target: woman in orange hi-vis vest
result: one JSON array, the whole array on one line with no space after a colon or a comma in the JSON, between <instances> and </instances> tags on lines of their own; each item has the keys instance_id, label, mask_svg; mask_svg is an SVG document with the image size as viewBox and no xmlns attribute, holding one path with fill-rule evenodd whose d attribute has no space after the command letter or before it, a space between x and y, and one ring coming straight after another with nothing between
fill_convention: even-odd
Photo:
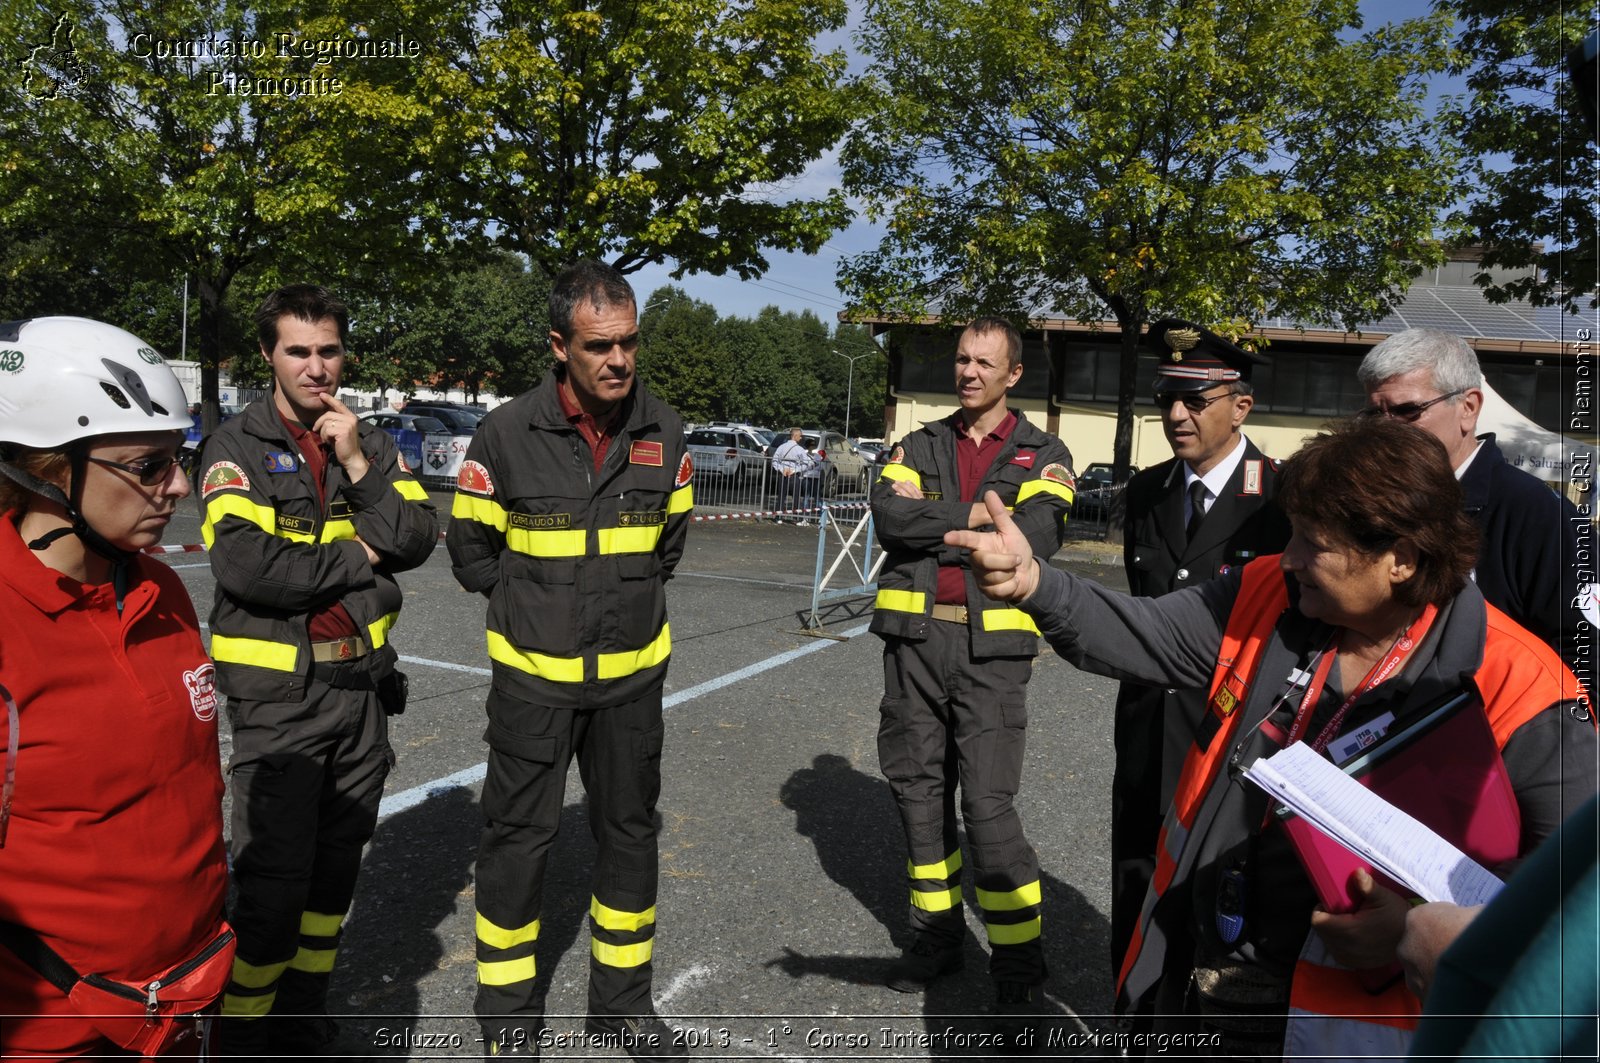
<instances>
[{"instance_id":1,"label":"woman in orange hi-vis vest","mask_svg":"<svg viewBox=\"0 0 1600 1063\"><path fill-rule=\"evenodd\" d=\"M1429 435L1394 421L1362 422L1319 435L1285 464L1278 498L1294 529L1282 556L1258 559L1209 583L1154 599L1121 595L1052 568L1032 556L1001 507L991 505L996 532L952 532L946 542L973 550L973 568L988 595L1022 605L1057 652L1080 668L1120 679L1209 690L1161 838L1155 877L1118 977L1118 1010L1153 1015L1156 1034L1188 1034L1188 1049L1236 1059L1403 1057L1419 1008L1393 962L1409 901L1357 872L1349 886L1358 907L1344 915L1326 912L1262 791L1244 779L1239 769L1297 739L1338 763L1462 691L1477 695L1521 815L1516 853L1524 855L1596 791L1596 729L1585 692L1552 650L1484 601L1470 580L1476 537L1442 447Z\"/></svg>"}]
</instances>

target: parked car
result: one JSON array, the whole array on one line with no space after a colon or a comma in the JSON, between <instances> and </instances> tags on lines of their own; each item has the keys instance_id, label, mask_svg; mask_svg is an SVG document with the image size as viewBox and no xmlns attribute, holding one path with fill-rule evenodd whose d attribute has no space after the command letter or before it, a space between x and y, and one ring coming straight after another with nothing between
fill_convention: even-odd
<instances>
[{"instance_id":1,"label":"parked car","mask_svg":"<svg viewBox=\"0 0 1600 1063\"><path fill-rule=\"evenodd\" d=\"M876 472L871 463L852 449L840 433L821 429L802 430L802 443L807 450L819 454L823 461L823 492L826 497L834 497L842 490L851 492L864 491Z\"/></svg>"},{"instance_id":2,"label":"parked car","mask_svg":"<svg viewBox=\"0 0 1600 1063\"><path fill-rule=\"evenodd\" d=\"M424 434L449 432L450 430L442 420L425 413L375 411L361 415L361 419L372 422L375 426L389 431L410 430Z\"/></svg>"},{"instance_id":3,"label":"parked car","mask_svg":"<svg viewBox=\"0 0 1600 1063\"><path fill-rule=\"evenodd\" d=\"M751 428L719 428L705 427L686 432L685 442L697 475L722 479L735 484L759 481L766 471L766 444L764 438Z\"/></svg>"},{"instance_id":4,"label":"parked car","mask_svg":"<svg viewBox=\"0 0 1600 1063\"><path fill-rule=\"evenodd\" d=\"M1122 488L1113 486L1113 473L1114 467L1112 463L1092 463L1077 475L1076 495L1072 510L1072 517L1079 519L1104 520L1109 513L1110 506ZM1130 467L1129 476L1138 471L1138 467Z\"/></svg>"},{"instance_id":5,"label":"parked car","mask_svg":"<svg viewBox=\"0 0 1600 1063\"><path fill-rule=\"evenodd\" d=\"M401 412L406 414L425 415L443 422L445 429L454 435L470 435L475 433L480 422L487 413L487 409L461 404L429 401L409 402Z\"/></svg>"}]
</instances>

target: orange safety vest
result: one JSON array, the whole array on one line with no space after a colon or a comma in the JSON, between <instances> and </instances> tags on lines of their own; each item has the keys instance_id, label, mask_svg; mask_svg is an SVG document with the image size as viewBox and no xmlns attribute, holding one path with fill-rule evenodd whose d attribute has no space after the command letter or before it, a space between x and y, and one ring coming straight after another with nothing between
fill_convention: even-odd
<instances>
[{"instance_id":1,"label":"orange safety vest","mask_svg":"<svg viewBox=\"0 0 1600 1063\"><path fill-rule=\"evenodd\" d=\"M1176 792L1159 837L1154 876L1118 977L1118 995L1122 996L1141 958L1154 909L1173 881L1201 809L1228 757L1264 649L1269 645L1288 603L1287 585L1276 555L1256 559L1243 568L1239 593L1228 618L1208 694L1208 708L1218 726L1206 746L1190 746ZM1495 607L1485 603L1488 618L1483 661L1472 679L1482 699L1497 745L1502 749L1512 733L1550 705L1572 696L1585 697L1581 687L1547 646L1521 629ZM1291 1015L1362 1016L1362 1025L1376 1023L1409 1032L1414 1027L1421 1003L1399 982L1377 996L1365 990L1352 972L1335 966L1320 950L1320 939L1311 933L1312 946L1297 965L1291 988Z\"/></svg>"}]
</instances>

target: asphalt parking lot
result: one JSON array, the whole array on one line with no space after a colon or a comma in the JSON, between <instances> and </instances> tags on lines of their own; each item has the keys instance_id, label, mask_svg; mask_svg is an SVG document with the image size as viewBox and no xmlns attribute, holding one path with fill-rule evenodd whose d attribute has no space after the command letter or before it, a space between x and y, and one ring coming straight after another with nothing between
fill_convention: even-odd
<instances>
[{"instance_id":1,"label":"asphalt parking lot","mask_svg":"<svg viewBox=\"0 0 1600 1063\"><path fill-rule=\"evenodd\" d=\"M969 912L965 970L918 994L899 994L880 985L883 969L905 941L904 849L889 792L876 767L875 736L882 681L880 641L866 633L866 598L833 603L822 638L804 632L817 558L818 529L733 520L696 523L668 599L675 648L667 688L655 998L660 1011L683 1029L698 1058L948 1058L991 1054L979 1044L991 995L980 918ZM488 671L482 632L483 600L456 587L442 543L424 567L401 577L407 605L391 637L411 678L411 707L391 724L397 762L343 942L330 1005L345 1015L339 1049L345 1058L464 1058L482 1054L474 1021L473 878ZM1030 690L1029 748L1020 810L1042 864L1049 1009L1060 1017L1054 1055L1116 1055L1095 1038L1111 1031L1108 944L1108 810L1115 683L1078 672L1046 649L1038 661ZM581 1030L586 996L588 875L593 855L581 786L573 769L557 853L550 866L537 965L547 990L548 1058L601 1058L604 1050L560 1040ZM1056 562L1122 587L1121 564L1103 547L1078 546ZM206 618L214 585L203 554L168 554ZM168 531L168 544L199 542L198 517L188 506Z\"/></svg>"}]
</instances>

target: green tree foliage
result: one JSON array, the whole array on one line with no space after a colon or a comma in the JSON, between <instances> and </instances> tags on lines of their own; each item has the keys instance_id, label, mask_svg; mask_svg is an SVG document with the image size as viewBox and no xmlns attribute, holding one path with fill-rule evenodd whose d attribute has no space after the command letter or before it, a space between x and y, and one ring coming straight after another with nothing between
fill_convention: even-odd
<instances>
[{"instance_id":1,"label":"green tree foliage","mask_svg":"<svg viewBox=\"0 0 1600 1063\"><path fill-rule=\"evenodd\" d=\"M721 386L731 361L718 324L718 314L710 304L690 298L680 287L664 286L651 293L641 314L641 345L637 361L638 372L652 391L679 412L687 422L704 422L724 417L726 397Z\"/></svg>"},{"instance_id":2,"label":"green tree foliage","mask_svg":"<svg viewBox=\"0 0 1600 1063\"><path fill-rule=\"evenodd\" d=\"M846 126L848 99L843 52L816 52L816 35L843 25L845 0L460 0L434 19L461 47L427 51L419 74L418 95L449 106L438 126L453 150L434 160L432 174L445 183L439 206L465 225L484 228L550 275L575 257L601 257L626 272L671 258L684 270L757 277L766 267L765 249L814 251L849 218L837 190L820 198L780 201L773 193L839 140Z\"/></svg>"},{"instance_id":3,"label":"green tree foliage","mask_svg":"<svg viewBox=\"0 0 1600 1063\"><path fill-rule=\"evenodd\" d=\"M1593 17L1556 0L1530 0L1512 5L1484 0L1444 0L1438 6L1458 19L1460 38L1455 73L1466 75L1469 94L1460 116L1460 134L1472 158L1466 185L1468 203L1460 215L1470 241L1484 245L1483 266L1518 270L1536 266L1517 279L1494 284L1486 271L1478 277L1490 300L1522 299L1537 303L1559 303L1574 312L1592 304L1600 271L1596 250L1600 219L1600 160L1578 109L1577 88L1567 76L1565 57L1594 26Z\"/></svg>"},{"instance_id":4,"label":"green tree foliage","mask_svg":"<svg viewBox=\"0 0 1600 1063\"><path fill-rule=\"evenodd\" d=\"M951 319L987 310L1025 319L1049 311L1088 321L1115 318L1123 337L1115 459L1122 476L1128 469L1137 347L1145 323L1172 312L1239 334L1268 314L1352 325L1381 315L1394 288L1441 254L1433 238L1435 221L1450 198L1453 158L1423 113L1424 80L1445 63L1445 19L1415 20L1359 35L1355 0L984 0L870 0L859 39L872 58L868 116L853 130L845 150L847 185L888 230L878 249L845 262L840 277L863 311L915 315L932 306Z\"/></svg>"}]
</instances>

